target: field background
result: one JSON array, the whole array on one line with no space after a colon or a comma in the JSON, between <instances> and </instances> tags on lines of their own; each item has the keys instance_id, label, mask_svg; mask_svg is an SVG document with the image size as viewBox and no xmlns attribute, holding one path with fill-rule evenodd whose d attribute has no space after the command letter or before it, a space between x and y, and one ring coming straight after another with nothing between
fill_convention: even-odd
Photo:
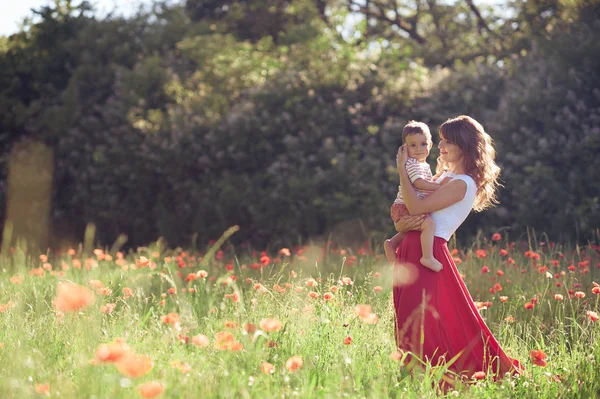
<instances>
[{"instance_id":1,"label":"field background","mask_svg":"<svg viewBox=\"0 0 600 399\"><path fill-rule=\"evenodd\" d=\"M429 124L436 145L438 125L462 113L479 120L495 141L502 182L498 207L469 216L448 245L485 320L508 352L525 364L526 374L495 383L479 374L446 395L483 398L596 397L599 393L597 326L600 231L600 1L437 0L203 0L157 1L126 17L119 14L99 15L93 1L57 0L32 11L19 31L0 40L0 397L128 398L137 396L192 397L433 397L444 369L408 369L394 346L391 293L397 277L382 256L381 243L394 232L388 213L399 184L394 162L403 126L412 118ZM438 151L435 145L428 160L435 170Z\"/></svg>"},{"instance_id":2,"label":"field background","mask_svg":"<svg viewBox=\"0 0 600 399\"><path fill-rule=\"evenodd\" d=\"M223 240L201 250L168 249L159 241L126 254L98 248L82 246L64 253L30 257L16 250L2 258L0 314L0 392L3 397L35 397L40 394L68 398L94 397L103 398L153 397L154 393L163 397L433 397L444 394L437 388L445 368L403 366L403 353L397 352L393 337L392 287L410 277L394 274L377 244L369 241L358 247L342 248L330 242L270 252L235 247ZM596 246L566 247L553 242L510 242L498 235L482 238L469 247L449 247L481 313L509 355L519 359L526 369L522 376L493 381L483 374L444 393L450 397L485 398L595 397L598 393L598 309L600 248Z\"/></svg>"},{"instance_id":3,"label":"field background","mask_svg":"<svg viewBox=\"0 0 600 399\"><path fill-rule=\"evenodd\" d=\"M600 1L594 0L528 2L514 1L430 1L360 0L195 0L159 2L129 17L96 15L90 2L60 0L33 12L21 31L0 40L0 222L12 222L12 241L22 236L43 253L49 247L65 250L81 242L87 225L94 222L97 242L110 246L123 234L130 249L163 238L173 247L214 239L233 224L241 227L233 243L250 242L260 249L288 247L310 240L332 239L350 245L365 241L375 233L392 234L388 209L398 190L395 155L401 142L401 128L412 118L429 124L435 144L428 159L435 170L439 124L462 113L479 120L495 141L504 187L499 193L500 206L470 217L457 233L460 241L474 240L477 235L509 230L513 238L525 239L531 229L558 242L584 244L593 240L600 221L600 157L600 57Z\"/></svg>"}]
</instances>

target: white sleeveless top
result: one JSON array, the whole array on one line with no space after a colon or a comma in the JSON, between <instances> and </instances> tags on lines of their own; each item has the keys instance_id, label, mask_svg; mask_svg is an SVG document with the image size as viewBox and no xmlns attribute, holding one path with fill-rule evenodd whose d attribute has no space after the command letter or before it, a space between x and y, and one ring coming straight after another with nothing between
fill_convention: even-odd
<instances>
[{"instance_id":1,"label":"white sleeveless top","mask_svg":"<svg viewBox=\"0 0 600 399\"><path fill-rule=\"evenodd\" d=\"M467 187L465 195L463 199L443 209L431 213L431 217L435 223L436 227L434 235L448 241L457 229L464 221L470 212L474 203L477 189L475 182L470 176L463 174L454 174L446 172L435 181L441 181L446 177L450 176L454 179L458 179L464 181Z\"/></svg>"}]
</instances>

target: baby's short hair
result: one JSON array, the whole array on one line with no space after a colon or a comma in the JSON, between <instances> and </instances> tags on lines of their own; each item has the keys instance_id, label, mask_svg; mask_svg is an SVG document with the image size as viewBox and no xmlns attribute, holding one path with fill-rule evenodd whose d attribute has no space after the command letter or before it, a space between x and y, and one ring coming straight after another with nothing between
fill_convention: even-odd
<instances>
[{"instance_id":1,"label":"baby's short hair","mask_svg":"<svg viewBox=\"0 0 600 399\"><path fill-rule=\"evenodd\" d=\"M404 127L402 131L402 139L404 143L407 136L417 134L423 134L426 136L427 140L431 142L432 138L429 127L425 123L411 120Z\"/></svg>"}]
</instances>

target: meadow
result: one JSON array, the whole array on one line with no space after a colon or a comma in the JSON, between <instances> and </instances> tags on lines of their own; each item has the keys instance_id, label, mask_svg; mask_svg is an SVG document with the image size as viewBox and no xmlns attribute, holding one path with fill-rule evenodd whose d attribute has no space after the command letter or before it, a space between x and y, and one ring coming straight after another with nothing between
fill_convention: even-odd
<instances>
[{"instance_id":1,"label":"meadow","mask_svg":"<svg viewBox=\"0 0 600 399\"><path fill-rule=\"evenodd\" d=\"M0 260L0 397L124 398L145 397L182 398L214 397L225 398L347 398L429 398L441 396L469 398L592 398L600 393L598 329L598 300L600 292L600 247L594 245L572 246L534 238L513 242L501 232L460 246L454 241L448 243L460 271L484 319L509 355L522 361L526 371L519 377L507 377L495 382L486 373L476 373L466 382L445 393L436 388L445 369L427 366L410 370L403 366L404 353L396 349L393 334L392 288L399 278L384 258L379 238L350 248L330 242L308 243L290 248L259 249L230 243L231 228L217 241L183 248L169 248L160 240L138 250L120 251L118 247L95 247L90 241L58 253L30 253L18 248L4 248Z\"/></svg>"}]
</instances>

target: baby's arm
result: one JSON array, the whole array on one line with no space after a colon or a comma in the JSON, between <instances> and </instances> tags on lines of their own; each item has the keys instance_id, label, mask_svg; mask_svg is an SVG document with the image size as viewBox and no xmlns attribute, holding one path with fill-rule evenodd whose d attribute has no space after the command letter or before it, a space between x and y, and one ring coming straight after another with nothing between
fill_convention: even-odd
<instances>
[{"instance_id":1,"label":"baby's arm","mask_svg":"<svg viewBox=\"0 0 600 399\"><path fill-rule=\"evenodd\" d=\"M417 178L413 183L414 187L420 190L434 191L438 189L440 186L440 184L428 181L422 178Z\"/></svg>"}]
</instances>

